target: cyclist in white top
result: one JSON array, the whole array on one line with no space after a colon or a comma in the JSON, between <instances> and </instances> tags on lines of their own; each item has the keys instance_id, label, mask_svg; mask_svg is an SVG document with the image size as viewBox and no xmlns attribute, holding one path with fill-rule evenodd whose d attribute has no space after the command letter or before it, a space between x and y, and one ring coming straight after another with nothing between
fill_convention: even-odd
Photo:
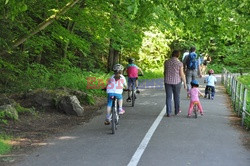
<instances>
[{"instance_id":1,"label":"cyclist in white top","mask_svg":"<svg viewBox=\"0 0 250 166\"><path fill-rule=\"evenodd\" d=\"M214 99L215 91L215 85L217 81L216 77L212 75L214 74L214 73L213 69L210 69L208 72L209 76L206 77L204 81L204 82L208 84L206 84L205 93L205 98L206 98L208 93L208 89L211 88L211 93L212 91L211 96L212 100Z\"/></svg>"},{"instance_id":2,"label":"cyclist in white top","mask_svg":"<svg viewBox=\"0 0 250 166\"><path fill-rule=\"evenodd\" d=\"M119 110L119 114L124 114L125 112L126 111L122 108L123 100L122 94L124 88L127 88L127 83L125 77L121 74L123 71L123 66L119 64L117 64L113 67L114 73L114 75L112 75L108 82L108 84L106 88L106 92L108 93L107 113L106 116L105 125L109 125L110 123L111 117L111 113L112 101L111 96L115 96L118 100Z\"/></svg>"}]
</instances>

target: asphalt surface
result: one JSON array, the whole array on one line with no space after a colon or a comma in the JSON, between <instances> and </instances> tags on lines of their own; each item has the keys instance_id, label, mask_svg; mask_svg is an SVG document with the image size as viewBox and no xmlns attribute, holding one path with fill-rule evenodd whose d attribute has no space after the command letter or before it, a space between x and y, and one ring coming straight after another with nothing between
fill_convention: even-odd
<instances>
[{"instance_id":1,"label":"asphalt surface","mask_svg":"<svg viewBox=\"0 0 250 166\"><path fill-rule=\"evenodd\" d=\"M200 99L204 110L204 116L196 118L187 118L187 110L189 105L189 101L186 97L186 91L182 88L181 97L181 108L182 112L179 116L164 117L165 93L162 80L158 80L145 82L141 84L141 94L139 94L134 107L124 101L125 114L121 116L120 123L114 136L112 135L110 126L104 126L105 108L100 110L103 114L92 119L89 123L81 125L70 131L57 136L47 141L47 145L40 148L15 165L20 166L101 166L105 165L114 166L124 166L128 165L149 166L155 165L160 166L183 166L187 165L198 166L250 166L250 151L245 148L242 144L242 134L235 128L230 125L230 118L231 112L227 104L227 96L224 89L220 83L216 87L217 92L214 100ZM204 93L204 84L199 87Z\"/></svg>"}]
</instances>

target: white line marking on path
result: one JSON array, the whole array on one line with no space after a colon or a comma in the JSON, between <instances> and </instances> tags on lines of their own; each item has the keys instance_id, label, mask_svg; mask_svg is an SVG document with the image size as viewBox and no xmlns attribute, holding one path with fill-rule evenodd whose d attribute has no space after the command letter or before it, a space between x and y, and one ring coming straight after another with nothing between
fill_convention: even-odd
<instances>
[{"instance_id":1,"label":"white line marking on path","mask_svg":"<svg viewBox=\"0 0 250 166\"><path fill-rule=\"evenodd\" d=\"M148 144L156 129L161 121L163 117L166 112L166 106L164 106L164 107L152 125L146 134L136 151L130 161L127 166L137 166L138 163Z\"/></svg>"}]
</instances>

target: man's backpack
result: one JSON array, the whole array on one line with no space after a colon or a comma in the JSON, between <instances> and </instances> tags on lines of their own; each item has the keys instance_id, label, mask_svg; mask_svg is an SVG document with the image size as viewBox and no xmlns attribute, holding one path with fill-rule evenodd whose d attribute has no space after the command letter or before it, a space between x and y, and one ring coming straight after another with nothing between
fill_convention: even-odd
<instances>
[{"instance_id":1,"label":"man's backpack","mask_svg":"<svg viewBox=\"0 0 250 166\"><path fill-rule=\"evenodd\" d=\"M197 56L195 53L190 53L188 56L187 61L186 65L187 63L187 68L192 70L196 69L198 64L198 60L197 59L196 60Z\"/></svg>"}]
</instances>

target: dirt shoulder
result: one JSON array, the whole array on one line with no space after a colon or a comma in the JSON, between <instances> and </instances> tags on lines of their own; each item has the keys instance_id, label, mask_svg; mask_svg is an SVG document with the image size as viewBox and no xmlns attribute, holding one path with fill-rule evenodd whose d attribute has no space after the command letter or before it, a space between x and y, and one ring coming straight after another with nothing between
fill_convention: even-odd
<instances>
[{"instance_id":1,"label":"dirt shoulder","mask_svg":"<svg viewBox=\"0 0 250 166\"><path fill-rule=\"evenodd\" d=\"M235 112L234 111L230 97L228 95L227 100L227 106L230 111L231 109L231 115L229 116L230 124L233 127L238 131L241 133L241 137L240 138L243 145L246 149L250 150L250 131L243 127L242 126L242 121L241 117L237 116L237 113Z\"/></svg>"},{"instance_id":2,"label":"dirt shoulder","mask_svg":"<svg viewBox=\"0 0 250 166\"><path fill-rule=\"evenodd\" d=\"M90 120L96 115L100 114L100 109L105 106L106 102L106 98L100 98L95 98L96 104L93 106L89 105L85 105L84 108L85 112L83 117L80 117L69 115L64 114L52 109L38 112L37 115L29 115L31 114L25 115L25 114L20 116L18 121L10 121L7 125L1 124L0 127L3 132L14 137L11 141L12 147L13 145L12 151L8 154L0 156L0 166L8 166L12 165L23 157L29 154L36 148L43 145L47 138L51 138L56 135L71 129L73 127L86 123Z\"/></svg>"}]
</instances>

